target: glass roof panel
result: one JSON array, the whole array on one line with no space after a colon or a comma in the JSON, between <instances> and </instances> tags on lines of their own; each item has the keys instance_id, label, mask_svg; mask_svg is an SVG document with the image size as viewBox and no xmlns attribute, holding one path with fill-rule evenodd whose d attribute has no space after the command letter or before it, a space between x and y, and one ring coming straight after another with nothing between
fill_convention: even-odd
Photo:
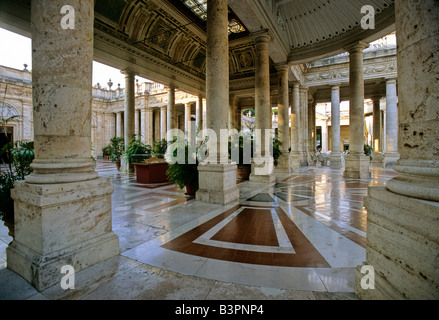
<instances>
[{"instance_id":1,"label":"glass roof panel","mask_svg":"<svg viewBox=\"0 0 439 320\"><path fill-rule=\"evenodd\" d=\"M205 21L207 20L207 0L181 0L188 8L202 20ZM236 20L235 21L234 19L229 21L229 31L228 29L229 34L234 33L236 34L239 33L246 31L246 30L242 24Z\"/></svg>"}]
</instances>

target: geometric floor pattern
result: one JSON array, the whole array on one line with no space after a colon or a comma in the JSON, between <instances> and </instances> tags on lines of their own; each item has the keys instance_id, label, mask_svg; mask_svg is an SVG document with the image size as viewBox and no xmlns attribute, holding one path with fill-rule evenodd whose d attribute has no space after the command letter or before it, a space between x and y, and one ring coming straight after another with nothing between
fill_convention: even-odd
<instances>
[{"instance_id":1,"label":"geometric floor pattern","mask_svg":"<svg viewBox=\"0 0 439 320\"><path fill-rule=\"evenodd\" d=\"M77 277L78 288L71 292L62 291L58 284L39 294L18 280L20 286L28 288L29 296L44 298L126 299L130 297L138 299L153 299L157 297L192 297L197 291L200 297L225 297L232 293L235 299L238 290L245 290L247 298L250 290L259 296L285 294L303 297L353 292L355 267L364 262L367 226L367 213L362 203L370 185L382 185L397 174L392 170L372 166L370 179L343 179L342 170L334 170L327 167L307 167L288 175L276 174L276 183L269 185L245 181L238 184L240 194L239 201L224 206L199 202L188 197L171 183L151 184L137 184L135 174L120 173L110 161L97 161L96 170L100 175L109 177L114 188L112 199L112 227L119 239L120 256L80 272ZM23 296L25 292L12 289L14 275L6 269L5 250L10 240L9 236L0 232L0 286L0 297Z\"/></svg>"},{"instance_id":2,"label":"geometric floor pattern","mask_svg":"<svg viewBox=\"0 0 439 320\"><path fill-rule=\"evenodd\" d=\"M122 254L143 263L184 274L242 284L301 290L326 291L353 291L353 274L355 267L365 260L366 229L367 213L363 206L363 199L367 194L368 185L382 184L395 175L393 171L379 168L372 169L372 179L343 179L341 170L332 170L327 167L310 167L289 176L277 176L277 183L271 185L251 183L247 181L237 184L240 191L240 202L224 206L201 203L187 197L173 186L143 186L136 183L134 179L122 184L118 193L125 194L122 199L114 199L114 215L121 210L133 211L142 217L163 218L162 224L155 222L150 224L160 228L156 230L155 237L140 244L134 243ZM179 225L172 226L163 222L171 223L178 217ZM119 232L116 224L115 233Z\"/></svg>"}]
</instances>

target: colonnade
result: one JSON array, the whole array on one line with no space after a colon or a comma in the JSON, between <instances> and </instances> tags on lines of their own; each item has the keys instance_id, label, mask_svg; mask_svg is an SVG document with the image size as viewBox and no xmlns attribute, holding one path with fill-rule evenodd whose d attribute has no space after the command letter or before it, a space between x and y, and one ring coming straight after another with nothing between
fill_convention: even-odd
<instances>
[{"instance_id":1,"label":"colonnade","mask_svg":"<svg viewBox=\"0 0 439 320\"><path fill-rule=\"evenodd\" d=\"M15 238L7 249L8 266L40 290L59 282L62 265L72 265L76 272L119 253L118 237L113 233L111 225L111 197L113 188L108 178L97 176L90 158L91 142L91 91L93 44L93 2L70 0L81 20L72 31L56 27L62 0L36 0L31 3L31 20L33 55L33 89L35 148L34 172L23 181L17 182L12 192L16 210ZM437 295L437 256L431 253L438 247L437 232L439 162L437 132L437 98L437 73L427 72L437 67L438 35L434 17L438 15L437 5L419 6L412 0L396 4L397 28L399 46L398 81L400 87L398 120L396 120L396 82L388 81L388 136L392 138L399 127L398 150L394 139L388 139L386 158L393 159L397 149L402 156L395 166L398 176L388 182L387 187L371 188L365 204L369 211L367 262L376 268L379 290L365 294L358 289L359 295L393 291L395 298L420 291L409 284L422 282L422 296ZM206 108L206 126L220 136L221 129L230 128L230 111L228 52L228 0L209 0L207 27ZM345 178L370 178L369 159L364 156L364 110L363 51L367 44L358 42L346 48L350 56L350 154L346 158ZM209 154L208 161L199 164L199 189L195 198L201 201L225 205L239 199L239 190L236 185L236 166L221 152ZM256 60L255 89L256 129L272 130L270 95L269 50L270 32L265 30L254 34ZM308 160L308 89L294 82L292 94L291 158L282 163L293 168ZM124 69L126 77L126 97L123 127L125 142L134 135L134 72ZM252 163L252 181L273 183L272 161L262 142L261 151ZM288 142L286 90L284 68L280 66L280 137ZM175 128L175 92L170 88L168 104L161 112L161 128ZM337 88L333 87L334 115L337 120ZM406 249L418 255L405 256ZM425 21L422 27L406 30ZM334 125L334 137L339 128ZM222 148L218 141L217 152ZM406 266L401 265L402 256Z\"/></svg>"}]
</instances>

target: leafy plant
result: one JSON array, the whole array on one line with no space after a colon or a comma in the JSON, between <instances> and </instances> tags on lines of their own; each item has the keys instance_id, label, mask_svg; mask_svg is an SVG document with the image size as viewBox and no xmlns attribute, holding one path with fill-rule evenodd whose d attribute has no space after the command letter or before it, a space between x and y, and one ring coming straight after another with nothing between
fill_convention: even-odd
<instances>
[{"instance_id":1,"label":"leafy plant","mask_svg":"<svg viewBox=\"0 0 439 320\"><path fill-rule=\"evenodd\" d=\"M8 170L0 174L0 218L3 220L8 220L13 221L14 217L14 205L10 193L14 186L15 181L24 180L27 175L33 171L30 165L34 158L34 142L16 142L14 143L9 143L2 149L1 153L7 152L9 159Z\"/></svg>"},{"instance_id":2,"label":"leafy plant","mask_svg":"<svg viewBox=\"0 0 439 320\"><path fill-rule=\"evenodd\" d=\"M109 147L110 159L113 163L117 161L120 161L121 155L123 154L124 150L124 138L122 137L115 137L110 140L111 142L110 146Z\"/></svg>"},{"instance_id":3,"label":"leafy plant","mask_svg":"<svg viewBox=\"0 0 439 320\"><path fill-rule=\"evenodd\" d=\"M152 152L152 149L150 145L147 145L143 143L135 137L130 141L130 143L129 148L125 151L124 152L124 153L131 163L141 162L144 158L144 155L151 156Z\"/></svg>"},{"instance_id":4,"label":"leafy plant","mask_svg":"<svg viewBox=\"0 0 439 320\"><path fill-rule=\"evenodd\" d=\"M153 152L156 157L159 158L163 159L165 156L167 149L167 143L166 139L160 139L162 140L158 140L154 141L153 146Z\"/></svg>"},{"instance_id":5,"label":"leafy plant","mask_svg":"<svg viewBox=\"0 0 439 320\"><path fill-rule=\"evenodd\" d=\"M199 179L198 170L198 160L195 154L190 153L188 145L185 145L185 161L182 163L178 162L178 160L174 163L169 165L169 167L166 173L169 181L174 183L181 189L188 185L192 186L195 191L198 190L199 184L198 177ZM174 150L174 158L177 158L177 150Z\"/></svg>"},{"instance_id":6,"label":"leafy plant","mask_svg":"<svg viewBox=\"0 0 439 320\"><path fill-rule=\"evenodd\" d=\"M370 156L371 156L373 149L370 145L366 144L364 146L364 151L365 155Z\"/></svg>"}]
</instances>

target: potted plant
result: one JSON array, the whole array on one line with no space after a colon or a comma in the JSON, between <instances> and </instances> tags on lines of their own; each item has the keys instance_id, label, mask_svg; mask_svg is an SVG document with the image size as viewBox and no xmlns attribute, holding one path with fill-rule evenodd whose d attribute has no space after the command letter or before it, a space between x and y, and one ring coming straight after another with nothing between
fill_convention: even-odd
<instances>
[{"instance_id":1,"label":"potted plant","mask_svg":"<svg viewBox=\"0 0 439 320\"><path fill-rule=\"evenodd\" d=\"M102 148L103 156L105 160L109 160L111 155L111 145L109 145Z\"/></svg>"},{"instance_id":2,"label":"potted plant","mask_svg":"<svg viewBox=\"0 0 439 320\"><path fill-rule=\"evenodd\" d=\"M132 146L128 149L131 161L135 168L137 181L139 183L162 183L168 181L166 173L168 169L168 164L164 158L166 153L167 143L165 139L154 141L153 146L143 144L137 140L133 140Z\"/></svg>"},{"instance_id":3,"label":"potted plant","mask_svg":"<svg viewBox=\"0 0 439 320\"><path fill-rule=\"evenodd\" d=\"M13 143L9 143L3 148L1 153L6 153L9 159L7 170L0 174L0 219L4 221L4 225L8 227L10 236L14 237L14 203L10 193L14 186L15 181L22 180L33 171L30 165L34 158L34 146L33 142L17 142Z\"/></svg>"},{"instance_id":4,"label":"potted plant","mask_svg":"<svg viewBox=\"0 0 439 320\"><path fill-rule=\"evenodd\" d=\"M196 154L190 154L189 147L185 144L185 161L182 163L177 160L175 163L169 164L169 167L166 173L169 181L174 183L181 189L186 188L186 195L194 196L199 186L198 164L199 164ZM174 159L178 158L177 157L176 150L174 150Z\"/></svg>"},{"instance_id":5,"label":"potted plant","mask_svg":"<svg viewBox=\"0 0 439 320\"><path fill-rule=\"evenodd\" d=\"M117 170L120 170L121 162L121 157L124 151L124 138L122 137L115 137L110 140L111 142L109 150L110 155L110 159L114 164L115 162Z\"/></svg>"}]
</instances>

